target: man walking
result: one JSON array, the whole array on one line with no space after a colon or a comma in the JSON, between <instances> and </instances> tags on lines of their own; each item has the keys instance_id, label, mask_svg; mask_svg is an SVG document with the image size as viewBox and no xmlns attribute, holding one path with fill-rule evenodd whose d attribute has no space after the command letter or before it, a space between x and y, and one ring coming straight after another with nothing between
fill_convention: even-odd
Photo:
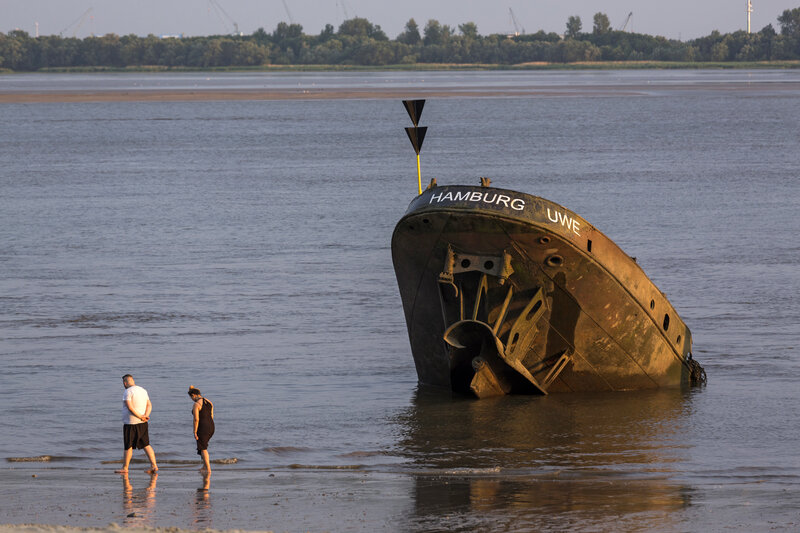
<instances>
[{"instance_id":1,"label":"man walking","mask_svg":"<svg viewBox=\"0 0 800 533\"><path fill-rule=\"evenodd\" d=\"M154 452L149 442L148 422L152 408L148 393L144 388L135 385L133 377L127 373L122 379L125 390L123 398L123 432L124 444L123 465L121 469L115 471L116 473L127 474L130 461L132 457L133 449L143 449L151 464L151 468L147 472L153 474L158 471Z\"/></svg>"}]
</instances>

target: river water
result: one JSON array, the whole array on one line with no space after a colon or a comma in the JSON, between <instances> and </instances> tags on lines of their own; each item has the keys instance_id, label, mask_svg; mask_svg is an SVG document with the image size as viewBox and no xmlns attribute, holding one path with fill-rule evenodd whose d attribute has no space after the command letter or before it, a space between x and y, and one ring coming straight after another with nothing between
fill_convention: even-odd
<instances>
[{"instance_id":1,"label":"river water","mask_svg":"<svg viewBox=\"0 0 800 533\"><path fill-rule=\"evenodd\" d=\"M101 75L0 77L0 92L169 88L352 87L456 87L496 93L428 100L420 124L429 127L421 158L423 181L435 177L440 184L475 184L485 175L498 186L545 197L578 212L636 259L693 331L695 357L707 370L709 385L689 390L513 397L479 401L418 387L390 256L391 231L416 193L416 160L403 128L411 124L399 100L388 99L0 104L0 481L0 523L121 521L122 508L67 516L35 503L56 496L20 481L20 471L79 477L99 501L120 491L110 463L121 456L120 415L121 375L131 372L152 398L151 438L162 468L159 492L181 495L181 475L196 468L187 388L193 384L216 404L217 431L209 449L217 464L202 527L288 530L629 531L796 530L800 527L800 401L798 337L800 333L800 215L800 71L609 72ZM144 525L197 527L196 518L157 507L144 519ZM62 508L79 497L87 509L102 505L55 482ZM549 86L548 96L515 96L510 90ZM302 502L277 515L270 499ZM50 461L15 462L46 455Z\"/></svg>"}]
</instances>

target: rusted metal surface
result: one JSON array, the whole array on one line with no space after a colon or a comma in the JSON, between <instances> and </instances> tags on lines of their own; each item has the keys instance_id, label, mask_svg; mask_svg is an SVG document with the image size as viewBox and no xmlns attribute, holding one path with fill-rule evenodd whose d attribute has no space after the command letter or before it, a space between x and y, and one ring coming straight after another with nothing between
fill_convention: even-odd
<instances>
[{"instance_id":1,"label":"rusted metal surface","mask_svg":"<svg viewBox=\"0 0 800 533\"><path fill-rule=\"evenodd\" d=\"M669 302L632 259L585 220L561 206L538 197L490 187L461 186L431 187L413 200L405 216L397 224L392 241L392 254L419 381L485 397L500 394L639 389L676 386L690 382L691 375L700 375L691 358L691 333Z\"/></svg>"}]
</instances>

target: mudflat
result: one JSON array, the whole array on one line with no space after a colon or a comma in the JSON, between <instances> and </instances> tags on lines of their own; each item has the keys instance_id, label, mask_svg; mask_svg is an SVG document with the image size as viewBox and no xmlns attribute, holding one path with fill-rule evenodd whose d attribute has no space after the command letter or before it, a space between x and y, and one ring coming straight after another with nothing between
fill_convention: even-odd
<instances>
[{"instance_id":1,"label":"mudflat","mask_svg":"<svg viewBox=\"0 0 800 533\"><path fill-rule=\"evenodd\" d=\"M0 93L0 103L62 103L139 101L144 102L168 102L257 100L313 100L336 99L400 99L413 97L422 98L467 97L530 96L559 96L564 91L552 88L544 89L514 90L480 89L463 90L441 88L443 89L414 89L408 90L388 89L384 90L376 89L356 90L352 89L296 90L269 90L265 91L253 90L185 90L68 92L26 93L18 92ZM604 93L620 95L620 91L610 91L603 89ZM596 94L582 91L573 94ZM628 89L626 93L635 94Z\"/></svg>"},{"instance_id":2,"label":"mudflat","mask_svg":"<svg viewBox=\"0 0 800 533\"><path fill-rule=\"evenodd\" d=\"M659 92L696 92L701 91L758 92L763 91L778 92L798 90L798 84L791 82L752 83L730 82L667 84L655 82L646 84L556 85L499 88L495 86L472 86L465 88L412 86L407 88L320 88L264 89L176 89L106 90L0 91L0 103L30 103L135 102L169 102L258 100L319 100L342 99L382 99L494 97L623 96L642 96Z\"/></svg>"}]
</instances>

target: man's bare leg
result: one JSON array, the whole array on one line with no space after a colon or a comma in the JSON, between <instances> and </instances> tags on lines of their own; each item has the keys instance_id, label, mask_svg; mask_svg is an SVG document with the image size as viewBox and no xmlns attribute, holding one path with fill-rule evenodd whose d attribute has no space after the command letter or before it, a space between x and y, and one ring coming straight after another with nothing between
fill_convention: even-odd
<instances>
[{"instance_id":1,"label":"man's bare leg","mask_svg":"<svg viewBox=\"0 0 800 533\"><path fill-rule=\"evenodd\" d=\"M124 452L122 461L123 465L121 469L115 470L115 473L126 474L128 473L128 469L132 456L133 448L127 448Z\"/></svg>"},{"instance_id":2,"label":"man's bare leg","mask_svg":"<svg viewBox=\"0 0 800 533\"><path fill-rule=\"evenodd\" d=\"M154 451L150 445L149 445L144 448L144 451L150 462L151 468L145 472L149 473L154 473L158 471L158 469L155 456Z\"/></svg>"},{"instance_id":3,"label":"man's bare leg","mask_svg":"<svg viewBox=\"0 0 800 533\"><path fill-rule=\"evenodd\" d=\"M209 455L207 450L203 450L201 451L201 455L203 462L203 467L200 469L207 472L210 472L210 462Z\"/></svg>"}]
</instances>

